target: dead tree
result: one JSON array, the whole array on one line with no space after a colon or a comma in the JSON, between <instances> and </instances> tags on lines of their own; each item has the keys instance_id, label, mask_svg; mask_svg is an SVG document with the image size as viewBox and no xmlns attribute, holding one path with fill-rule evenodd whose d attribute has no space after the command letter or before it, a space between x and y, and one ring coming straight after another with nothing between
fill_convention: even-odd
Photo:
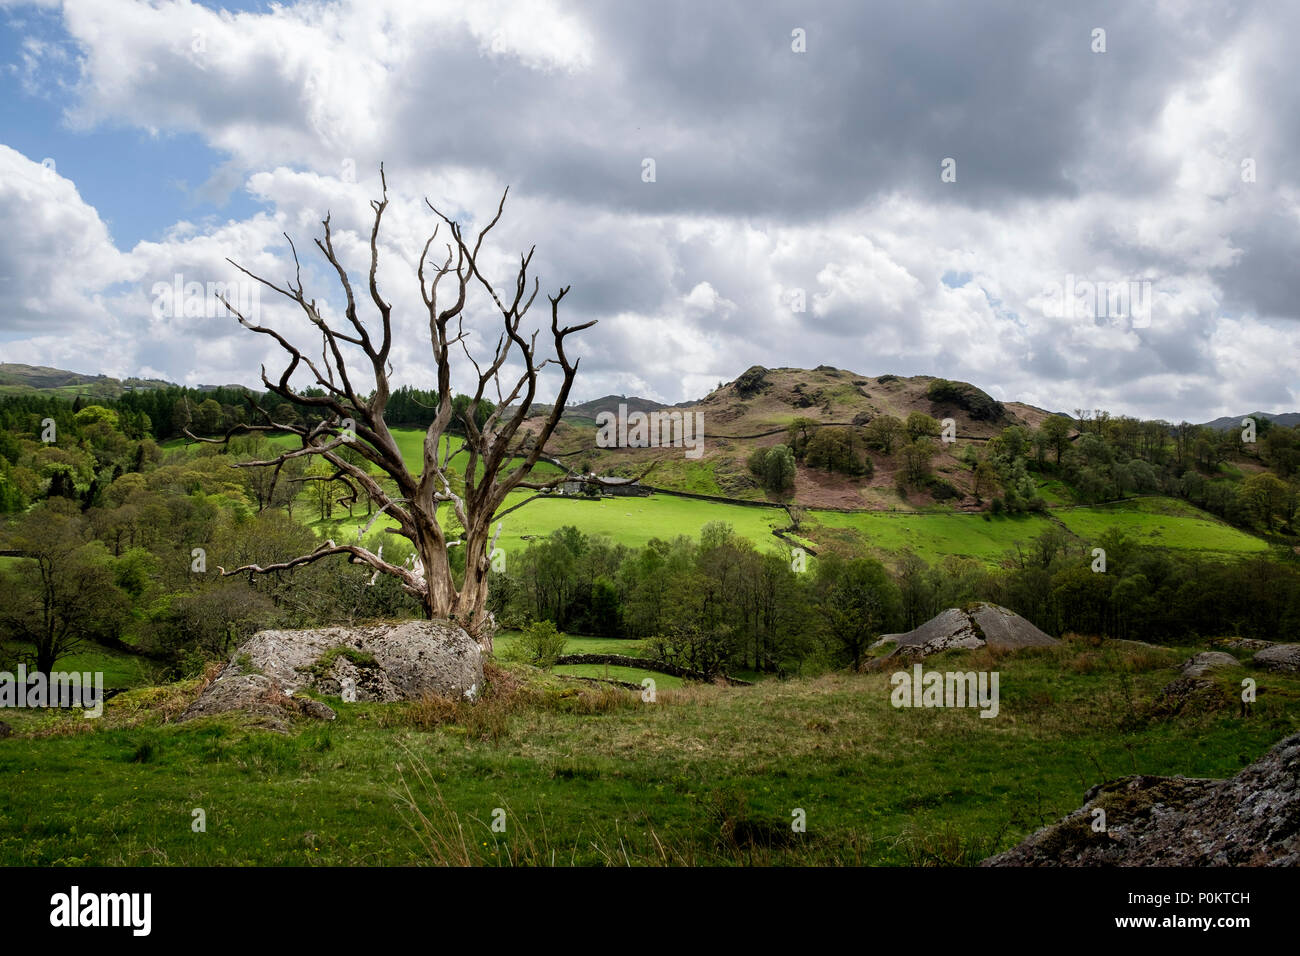
<instances>
[{"instance_id":1,"label":"dead tree","mask_svg":"<svg viewBox=\"0 0 1300 956\"><path fill-rule=\"evenodd\" d=\"M270 459L238 463L243 467L281 468L287 460L306 456L322 458L335 468L333 477L351 489L352 497L363 491L395 526L385 529L412 542L413 560L400 565L363 546L360 532L355 543L326 542L312 552L266 566L244 565L222 575L272 573L338 555L399 579L404 589L420 599L427 617L457 620L491 650L491 627L485 627L491 529L508 495L515 489L550 490L571 476L535 482L530 476L565 407L580 362L565 353L565 338L595 325L560 326L560 305L570 287L548 296L553 357L539 360L536 329L524 334L520 328L538 293L538 280L528 275L534 247L520 257L512 296L503 300L478 265L484 240L502 216L507 188L492 219L470 243L459 225L425 201L439 221L425 244L417 271L437 373L438 408L424 436L421 472L417 478L407 467L384 417L390 394L391 304L382 297L377 281L379 232L388 201L386 179L381 165L382 199L372 201L368 294L378 316L377 336L360 318L353 286L333 247L330 215L323 220L324 236L315 243L337 275L345 303L346 326L326 323L314 299L305 298L296 248L286 233L297 269L294 280L281 287L229 260L243 274L295 302L322 336L321 356L314 359L278 332L251 320L222 297L223 304L246 329L273 338L288 356L278 380L260 371L265 388L305 412L302 425L279 421L253 399L256 423L237 426L221 438L195 439L220 443L243 431L284 431L299 436L300 446ZM502 329L490 360L475 360L467 345L462 315L471 290L482 287L501 314ZM460 417L464 435L458 446L443 440L453 419L452 358L455 349L462 350L476 377L475 391ZM539 373L554 363L563 379L543 424L525 443L520 432L537 395ZM356 388L345 355L363 358L374 381L374 390L365 395ZM438 517L438 507L447 502L464 531L460 540L450 542ZM446 259L438 266L428 254L443 224L450 230ZM392 481L392 493L364 466L350 461L341 452L347 445ZM466 570L458 583L447 558L450 543L464 548ZM503 390L503 369L512 357L524 370L507 390ZM310 394L290 383L294 374L304 372L314 378ZM452 460L464 454L463 479L453 480Z\"/></svg>"}]
</instances>

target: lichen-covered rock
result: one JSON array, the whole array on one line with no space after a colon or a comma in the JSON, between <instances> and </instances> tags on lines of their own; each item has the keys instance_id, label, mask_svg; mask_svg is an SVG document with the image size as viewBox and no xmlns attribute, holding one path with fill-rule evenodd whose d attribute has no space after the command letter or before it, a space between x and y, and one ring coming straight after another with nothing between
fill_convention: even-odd
<instances>
[{"instance_id":1,"label":"lichen-covered rock","mask_svg":"<svg viewBox=\"0 0 1300 956\"><path fill-rule=\"evenodd\" d=\"M1211 713L1223 709L1233 703L1227 694L1213 681L1198 677L1185 676L1177 678L1162 688L1149 709L1149 715L1153 717L1173 717L1181 714L1185 715Z\"/></svg>"},{"instance_id":2,"label":"lichen-covered rock","mask_svg":"<svg viewBox=\"0 0 1300 956\"><path fill-rule=\"evenodd\" d=\"M1194 655L1180 665L1180 672L1184 677L1199 678L1212 672L1228 668L1240 666L1239 661L1231 655L1223 652L1213 651L1199 653Z\"/></svg>"},{"instance_id":3,"label":"lichen-covered rock","mask_svg":"<svg viewBox=\"0 0 1300 956\"><path fill-rule=\"evenodd\" d=\"M1263 649L1254 654L1253 661L1256 665L1270 670L1288 673L1300 673L1300 644L1278 644Z\"/></svg>"},{"instance_id":4,"label":"lichen-covered rock","mask_svg":"<svg viewBox=\"0 0 1300 956\"><path fill-rule=\"evenodd\" d=\"M935 653L955 648L978 648L986 646L997 649L1015 649L1039 646L1050 646L1060 643L1027 620L1009 609L989 603L978 603L965 608L949 608L910 632L887 636L897 646L891 653L872 662L871 669L886 669L921 659Z\"/></svg>"},{"instance_id":5,"label":"lichen-covered rock","mask_svg":"<svg viewBox=\"0 0 1300 956\"><path fill-rule=\"evenodd\" d=\"M475 699L483 686L482 656L478 645L460 626L444 621L408 621L389 625L260 631L234 651L229 662L181 719L232 710L240 710L271 715L267 701L291 698L298 689L309 688L321 694L342 697L346 702L414 700L430 695L454 699ZM313 715L308 704L293 711Z\"/></svg>"},{"instance_id":6,"label":"lichen-covered rock","mask_svg":"<svg viewBox=\"0 0 1300 956\"><path fill-rule=\"evenodd\" d=\"M1232 638L1216 641L1214 645L1231 650L1258 651L1270 647L1275 646L1277 642L1259 639L1243 638Z\"/></svg>"},{"instance_id":7,"label":"lichen-covered rock","mask_svg":"<svg viewBox=\"0 0 1300 956\"><path fill-rule=\"evenodd\" d=\"M1300 734L1279 741L1264 757L1228 780L1141 776L1127 777L1097 786L1085 793L1083 806L1063 819L1037 832L1016 847L985 860L983 866L1158 866L1243 865L1300 866ZM1104 810L1104 828L1094 829L1094 822L1102 819L1094 810Z\"/></svg>"},{"instance_id":8,"label":"lichen-covered rock","mask_svg":"<svg viewBox=\"0 0 1300 956\"><path fill-rule=\"evenodd\" d=\"M233 711L237 711L265 718L268 728L279 730L287 730L287 718L304 717L331 720L337 715L325 704L307 698L295 696L272 677L228 668L207 686L196 701L182 714L181 721Z\"/></svg>"}]
</instances>

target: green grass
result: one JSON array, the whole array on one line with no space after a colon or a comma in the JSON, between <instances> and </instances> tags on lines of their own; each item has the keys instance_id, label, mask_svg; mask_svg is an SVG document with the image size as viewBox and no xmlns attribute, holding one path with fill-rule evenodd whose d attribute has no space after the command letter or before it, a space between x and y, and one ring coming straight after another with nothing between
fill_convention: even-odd
<instances>
[{"instance_id":1,"label":"green grass","mask_svg":"<svg viewBox=\"0 0 1300 956\"><path fill-rule=\"evenodd\" d=\"M108 648L92 643L82 643L72 653L59 657L54 669L67 672L103 672L105 688L132 688L146 686L156 679L155 669L146 658ZM35 651L32 645L19 642L10 642L6 647L13 652L30 655Z\"/></svg>"},{"instance_id":2,"label":"green grass","mask_svg":"<svg viewBox=\"0 0 1300 956\"><path fill-rule=\"evenodd\" d=\"M1065 483L1057 479L1039 480L1036 484L1037 494L1050 506L1074 504L1075 499L1070 487Z\"/></svg>"},{"instance_id":3,"label":"green grass","mask_svg":"<svg viewBox=\"0 0 1300 956\"><path fill-rule=\"evenodd\" d=\"M561 665L554 669L557 675L598 678L607 678L639 684L646 678L654 679L657 689L680 688L684 682L679 678L655 671L618 665ZM614 654L632 657L641 656L638 641L625 639L578 636L567 636L564 654L568 655L585 654ZM520 635L518 630L501 630L494 638L494 650L499 655L506 653Z\"/></svg>"},{"instance_id":4,"label":"green grass","mask_svg":"<svg viewBox=\"0 0 1300 956\"><path fill-rule=\"evenodd\" d=\"M644 669L617 665L606 665L587 664L583 665L564 665L555 667L555 674L562 676L610 679L638 684L647 679L654 680L656 690L682 687L684 682L681 678Z\"/></svg>"},{"instance_id":5,"label":"green grass","mask_svg":"<svg viewBox=\"0 0 1300 956\"><path fill-rule=\"evenodd\" d=\"M233 717L164 725L142 702L166 703L174 714L198 686L135 692L110 701L102 721L61 716L42 736L19 735L0 743L0 772L11 784L0 789L0 863L7 865L357 865L444 862L505 863L972 863L1076 808L1088 786L1129 773L1229 777L1299 726L1300 679L1257 674L1264 692L1250 718L1239 718L1235 708L1156 719L1145 708L1185 653L1121 645L1067 645L1000 658L961 650L930 662L935 669L997 669L1001 676L1001 715L989 721L973 710L894 709L887 674L822 676L736 688L661 689L653 705L631 692L565 687L558 677L538 677L531 698L497 697L458 707L440 722L411 723L409 704L339 704L336 722L296 724L288 735L258 730ZM807 813L807 833L790 832L795 808ZM489 829L495 808L506 810L506 833ZM1239 689L1240 673L1229 671L1220 679L1226 693ZM191 830L193 808L206 811L207 832ZM428 826L414 816L404 797L407 785Z\"/></svg>"},{"instance_id":6,"label":"green grass","mask_svg":"<svg viewBox=\"0 0 1300 956\"><path fill-rule=\"evenodd\" d=\"M607 497L599 499L581 499L556 495L538 498L501 519L504 523L498 544L509 555L523 549L530 540L541 538L566 525L574 525L590 536L602 535L633 548L642 547L655 537L670 540L678 535L697 536L705 524L715 521L729 522L738 535L751 541L761 550L782 547L781 541L772 534L772 529L789 526L788 516L781 508L756 508L661 495L642 497ZM343 517L326 523L310 522L320 533L350 538L368 520L359 511L354 519ZM533 492L515 491L508 496L502 511L526 500ZM444 505L439 517L450 515L450 508ZM385 526L382 517L371 531Z\"/></svg>"},{"instance_id":7,"label":"green grass","mask_svg":"<svg viewBox=\"0 0 1300 956\"><path fill-rule=\"evenodd\" d=\"M935 562L948 555L960 555L994 563L1017 542L1028 542L1050 526L1050 520L1039 515L991 516L987 521L982 514L947 513L907 514L884 512L862 512L850 513L810 511L809 515L824 527L852 529L862 534L869 546L882 556L894 555L908 547L928 562ZM805 533L816 539L818 534L805 526Z\"/></svg>"},{"instance_id":8,"label":"green grass","mask_svg":"<svg viewBox=\"0 0 1300 956\"><path fill-rule=\"evenodd\" d=\"M1018 543L1026 544L1058 521L1084 543L1094 542L1108 527L1122 527L1143 544L1221 555L1240 555L1266 551L1266 543L1174 498L1148 498L1105 505L1055 509L1048 515L1029 513L998 516L937 510L921 514L874 511L839 512L810 509L799 540L815 551L826 545L836 529L857 530L877 555L888 561L907 547L931 564L953 554L995 564ZM789 518L781 508L757 508L655 494L651 496L589 500L555 497L539 498L505 517L499 544L508 556L563 525L573 525L590 535L602 535L635 549L655 538L670 539L680 534L697 537L704 524L722 520L761 551L782 550L786 547L771 531L788 526ZM326 535L349 537L367 520L359 514L354 518L313 525ZM506 508L523 501L528 495L519 491L508 497Z\"/></svg>"},{"instance_id":9,"label":"green grass","mask_svg":"<svg viewBox=\"0 0 1300 956\"><path fill-rule=\"evenodd\" d=\"M566 635L565 654L618 654L628 656L639 656L638 650L639 642L627 639ZM494 649L499 653L517 640L520 634L519 630L503 629L494 636Z\"/></svg>"},{"instance_id":10,"label":"green grass","mask_svg":"<svg viewBox=\"0 0 1300 956\"><path fill-rule=\"evenodd\" d=\"M780 508L756 508L660 495L646 497L607 497L592 501L557 498L539 499L505 517L500 543L508 553L525 545L527 537L541 537L564 525L575 525L588 535L602 535L633 548L642 547L655 537L668 540L680 535L697 537L705 524L716 521L728 522L738 535L752 542L761 550L782 546L771 530L789 525L788 515ZM506 506L523 499L523 494L513 494Z\"/></svg>"},{"instance_id":11,"label":"green grass","mask_svg":"<svg viewBox=\"0 0 1300 956\"><path fill-rule=\"evenodd\" d=\"M682 458L668 458L659 462L644 480L647 484L690 493L727 496L717 481L716 463Z\"/></svg>"},{"instance_id":12,"label":"green grass","mask_svg":"<svg viewBox=\"0 0 1300 956\"><path fill-rule=\"evenodd\" d=\"M723 520L761 550L783 549L771 530L789 525L788 517L780 507L756 508L661 495L642 498L604 498L597 500L576 500L559 496L540 498L505 517L499 545L509 554L565 525L575 525L589 535L602 535L635 549L655 538L670 539L678 535L696 536L706 523ZM937 507L922 514L873 511L848 513L808 509L809 522L801 539L815 551L820 543L816 528L857 530L881 557L890 557L907 547L931 563L956 554L995 564L1014 544L1027 542L1051 525L1052 518L1036 514L989 516ZM1051 512L1075 537L1091 543L1109 527L1123 527L1144 543L1176 549L1235 555L1266 551L1267 543L1177 499L1155 497L1086 507L1056 507ZM673 458L649 478L701 493L720 494L716 475L709 464ZM416 428L396 428L393 434L408 465L418 471L424 432ZM310 522L321 535L350 538L368 519L358 511L357 516ZM1039 483L1039 493L1050 505L1067 505L1074 498L1068 486L1056 479ZM520 491L510 494L503 509L519 504L533 493ZM543 461L534 471L540 477L558 474L559 469ZM290 446L296 439L286 435L271 438L276 445ZM313 514L306 491L300 498L304 515ZM167 447L183 445L183 440L173 440ZM463 468L464 455L453 462ZM460 439L444 435L444 443Z\"/></svg>"},{"instance_id":13,"label":"green grass","mask_svg":"<svg viewBox=\"0 0 1300 956\"><path fill-rule=\"evenodd\" d=\"M1183 502L1167 498L1146 498L1083 509L1067 509L1056 512L1059 518L1074 535L1093 543L1107 528L1118 527L1130 532L1141 544L1160 546L1181 550L1190 550L1239 555L1267 551L1269 546L1261 539L1233 527Z\"/></svg>"},{"instance_id":14,"label":"green grass","mask_svg":"<svg viewBox=\"0 0 1300 956\"><path fill-rule=\"evenodd\" d=\"M885 512L809 512L823 527L857 529L880 555L887 556L908 548L932 563L948 555L961 555L994 563L1018 542L1027 543L1058 519L1074 536L1091 543L1109 528L1118 527L1130 532L1139 543L1175 549L1239 555L1267 551L1267 543L1177 499L1155 497L1095 506L1053 509L1050 517L1039 514L993 515L954 513L905 514Z\"/></svg>"}]
</instances>

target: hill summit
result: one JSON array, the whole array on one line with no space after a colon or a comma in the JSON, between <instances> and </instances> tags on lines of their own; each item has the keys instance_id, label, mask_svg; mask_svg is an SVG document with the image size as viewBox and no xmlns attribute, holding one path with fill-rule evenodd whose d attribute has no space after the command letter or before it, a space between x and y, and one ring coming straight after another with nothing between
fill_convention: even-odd
<instances>
[{"instance_id":1,"label":"hill summit","mask_svg":"<svg viewBox=\"0 0 1300 956\"><path fill-rule=\"evenodd\" d=\"M1050 415L1044 410L1020 403L999 401L974 385L927 376L867 375L823 364L813 369L751 367L696 401L667 406L613 395L567 408L546 450L554 457L575 470L633 477L655 464L646 481L657 487L745 500L772 500L751 472L749 461L757 450L810 439L818 429L852 429L845 441L860 444L864 426L881 417L892 417L902 423L915 412L937 420L952 419L957 438L982 443L1012 424L1032 428ZM863 469L853 476L833 469L800 466L794 480L793 499L817 507L883 508L898 504L894 491L901 455L871 453L864 447L854 447ZM600 447L595 420L604 412L616 415L665 409L703 416L704 455L689 461L674 448ZM939 444L933 465L951 489L949 499L967 498L964 484L968 471L952 455L952 445ZM922 505L936 499L922 491L912 498L912 505ZM799 433L792 438L791 427L797 423Z\"/></svg>"}]
</instances>

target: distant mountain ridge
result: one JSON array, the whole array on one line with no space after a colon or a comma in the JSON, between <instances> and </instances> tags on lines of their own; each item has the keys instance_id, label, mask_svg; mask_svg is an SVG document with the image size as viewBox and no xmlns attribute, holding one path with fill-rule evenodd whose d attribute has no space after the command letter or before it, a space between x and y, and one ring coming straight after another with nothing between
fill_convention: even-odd
<instances>
[{"instance_id":1,"label":"distant mountain ridge","mask_svg":"<svg viewBox=\"0 0 1300 956\"><path fill-rule=\"evenodd\" d=\"M628 413L637 412L649 412L674 406L670 406L656 401L635 396L610 395L566 407L562 415L564 419L593 419L604 410L617 413L620 405L626 406ZM548 414L553 406L549 404L535 404L529 414L534 416Z\"/></svg>"},{"instance_id":2,"label":"distant mountain ridge","mask_svg":"<svg viewBox=\"0 0 1300 956\"><path fill-rule=\"evenodd\" d=\"M44 366L34 366L18 363L0 363L0 388L10 393L28 391L53 391L75 393L112 398L134 389L171 387L173 383L162 380L133 377L124 380L100 374L92 375Z\"/></svg>"},{"instance_id":3,"label":"distant mountain ridge","mask_svg":"<svg viewBox=\"0 0 1300 956\"><path fill-rule=\"evenodd\" d=\"M81 373L45 366L33 366L20 363L0 363L0 393L19 393L25 391L48 391L114 398L127 391L152 388L181 387L176 383L167 380L132 377L120 379L102 374ZM709 394L697 400L668 404L641 397L609 394L605 396L565 407L564 419L593 419L602 411L617 412L621 404L630 412L649 412L669 408L689 408L708 404ZM1220 431L1241 427L1242 418L1264 419L1285 427L1300 425L1300 411L1280 413L1255 411L1241 415L1220 417L1201 425ZM1056 414L1072 417L1068 412L1054 412L1024 403L1008 403L1016 407L1045 415ZM194 387L200 391L212 391L218 388L239 389L248 387L234 383L222 386L203 384ZM820 366L805 374L833 372L843 375L857 374L827 366ZM551 405L537 403L531 411L534 416L548 413ZM880 376L877 381L892 381L896 376ZM928 380L932 376L916 376L917 380ZM734 381L743 383L744 374ZM786 372L801 370L779 369Z\"/></svg>"},{"instance_id":4,"label":"distant mountain ridge","mask_svg":"<svg viewBox=\"0 0 1300 956\"><path fill-rule=\"evenodd\" d=\"M1256 420L1265 419L1277 425L1285 427L1293 427L1300 423L1300 412L1276 413L1267 413L1258 411L1236 416L1222 417L1206 423L1202 426L1221 431L1242 427L1242 420L1249 417Z\"/></svg>"}]
</instances>

